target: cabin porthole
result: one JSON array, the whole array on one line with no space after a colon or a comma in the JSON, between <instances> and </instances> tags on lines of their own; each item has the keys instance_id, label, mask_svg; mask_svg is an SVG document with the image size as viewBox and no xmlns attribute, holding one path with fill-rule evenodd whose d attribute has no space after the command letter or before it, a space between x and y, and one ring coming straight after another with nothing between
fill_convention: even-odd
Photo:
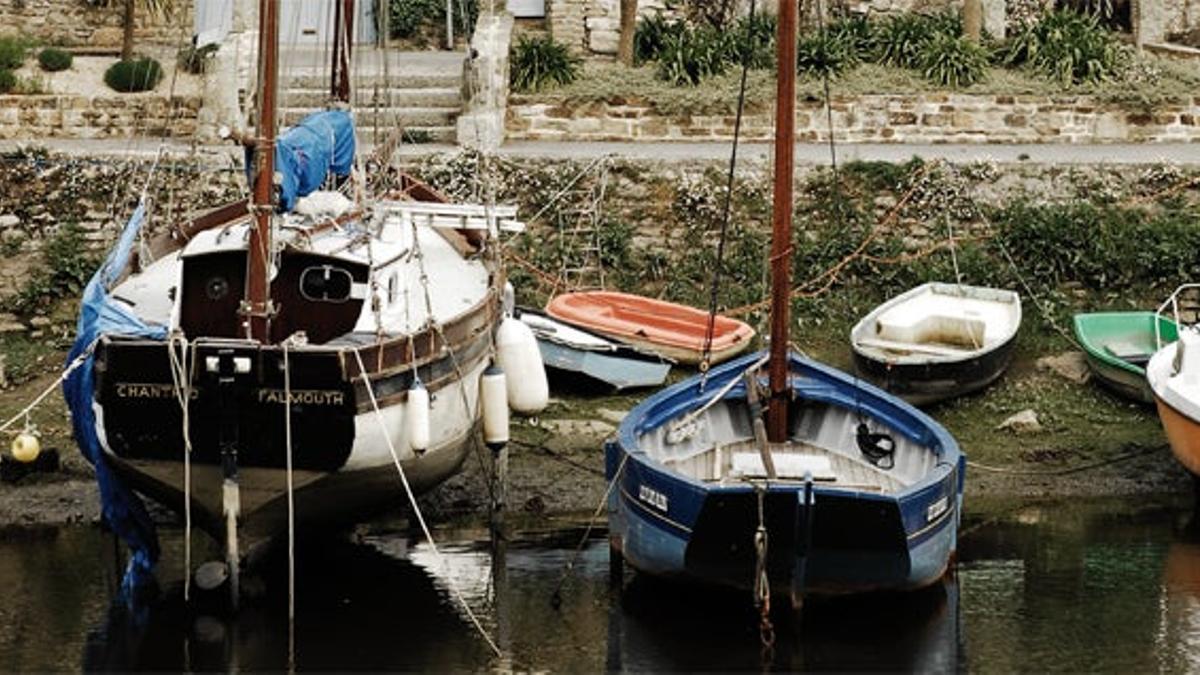
<instances>
[{"instance_id":1,"label":"cabin porthole","mask_svg":"<svg viewBox=\"0 0 1200 675\"><path fill-rule=\"evenodd\" d=\"M350 299L353 286L353 279L348 271L331 265L324 265L306 268L301 275L299 284L301 296L310 301L319 302L341 303Z\"/></svg>"},{"instance_id":2,"label":"cabin porthole","mask_svg":"<svg viewBox=\"0 0 1200 675\"><path fill-rule=\"evenodd\" d=\"M216 276L208 279L205 284L205 293L208 299L214 301L220 300L227 296L229 292L229 282L224 276Z\"/></svg>"}]
</instances>

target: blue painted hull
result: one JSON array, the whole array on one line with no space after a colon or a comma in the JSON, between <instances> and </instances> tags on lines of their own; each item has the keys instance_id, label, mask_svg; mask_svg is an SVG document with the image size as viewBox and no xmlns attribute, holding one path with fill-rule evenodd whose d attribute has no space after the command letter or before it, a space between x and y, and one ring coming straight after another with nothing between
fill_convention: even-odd
<instances>
[{"instance_id":1,"label":"blue painted hull","mask_svg":"<svg viewBox=\"0 0 1200 675\"><path fill-rule=\"evenodd\" d=\"M795 356L791 358L792 386L797 398L860 410L862 414L938 454L938 461L926 476L898 493L862 492L815 482L811 501L806 506L803 484L770 485L764 496L764 518L769 537L767 568L773 590L802 594L832 594L920 588L941 579L954 554L961 511L965 459L948 433L929 417L895 397L832 368ZM757 497L750 484L724 485L702 482L669 470L637 448L637 437L702 404L715 390L750 367L760 355L750 355L710 372L705 394L701 392L698 376L657 393L630 412L614 439L606 443L606 471L610 479L622 471L608 504L614 546L631 566L642 572L748 589L752 588L756 557L752 540L758 524ZM744 387L739 384L726 395L731 399L744 398Z\"/></svg>"}]
</instances>

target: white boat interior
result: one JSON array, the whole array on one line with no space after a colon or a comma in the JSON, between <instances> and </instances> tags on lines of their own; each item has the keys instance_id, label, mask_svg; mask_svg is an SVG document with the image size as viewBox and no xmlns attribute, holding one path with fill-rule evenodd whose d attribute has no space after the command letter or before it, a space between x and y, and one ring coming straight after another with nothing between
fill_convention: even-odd
<instances>
[{"instance_id":1,"label":"white boat interior","mask_svg":"<svg viewBox=\"0 0 1200 675\"><path fill-rule=\"evenodd\" d=\"M920 286L890 300L869 313L851 330L851 342L856 351L873 359L901 363L924 363L934 361L953 361L971 358L1007 342L1016 334L1021 322L1021 308L1019 296L1015 291L934 282Z\"/></svg>"},{"instance_id":2,"label":"white boat interior","mask_svg":"<svg viewBox=\"0 0 1200 675\"><path fill-rule=\"evenodd\" d=\"M502 210L451 204L380 202L357 217L350 213L352 204L337 192L318 192L301 199L296 211L283 216L275 234L276 251L302 251L369 268L368 283L348 283L346 299L361 302L362 309L348 336L363 335L373 340L382 336L411 335L432 324L443 324L474 307L489 292L489 273L480 256L465 255L453 229L481 229L489 225L509 229L520 226L509 218L511 207ZM180 328L180 281L184 260L222 251L245 250L253 223L248 216L225 226L199 232L181 249L147 265L138 273L129 276L114 288L113 296L131 308L142 320L174 330Z\"/></svg>"},{"instance_id":3,"label":"white boat interior","mask_svg":"<svg viewBox=\"0 0 1200 675\"><path fill-rule=\"evenodd\" d=\"M1153 356L1147 366L1147 378L1156 396L1176 410L1194 420L1200 422L1200 329L1188 326L1181 326L1178 341L1166 345Z\"/></svg>"},{"instance_id":4,"label":"white boat interior","mask_svg":"<svg viewBox=\"0 0 1200 675\"><path fill-rule=\"evenodd\" d=\"M802 407L794 418L788 443L768 445L777 475L772 484L803 483L808 473L821 487L889 494L901 491L925 477L939 462L937 454L927 447L915 443L875 422L869 424L871 434L885 434L894 446L894 454L885 461L873 461L861 450L858 431L859 417L850 410L827 404L812 402ZM667 423L638 438L638 448L666 468L696 481L724 485L743 484L768 478L753 434L750 409L745 399L724 399L686 422Z\"/></svg>"}]
</instances>

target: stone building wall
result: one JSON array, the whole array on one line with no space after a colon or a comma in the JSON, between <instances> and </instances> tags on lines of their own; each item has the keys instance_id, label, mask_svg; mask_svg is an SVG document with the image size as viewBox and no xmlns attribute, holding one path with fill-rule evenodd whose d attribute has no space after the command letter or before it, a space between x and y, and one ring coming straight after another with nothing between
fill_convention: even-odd
<instances>
[{"instance_id":1,"label":"stone building wall","mask_svg":"<svg viewBox=\"0 0 1200 675\"><path fill-rule=\"evenodd\" d=\"M152 94L125 94L102 96L46 95L0 95L0 139L77 138L82 139L154 136L192 137L197 131L196 118L203 101L197 96L169 98Z\"/></svg>"},{"instance_id":2,"label":"stone building wall","mask_svg":"<svg viewBox=\"0 0 1200 675\"><path fill-rule=\"evenodd\" d=\"M2 0L0 4L0 34L21 34L33 37L46 44L98 48L120 48L122 41L123 1L111 0L108 7L97 7L87 0ZM176 46L189 39L193 30L194 0L175 0L175 9L160 21L140 10L135 15L135 44L146 44Z\"/></svg>"},{"instance_id":3,"label":"stone building wall","mask_svg":"<svg viewBox=\"0 0 1200 675\"><path fill-rule=\"evenodd\" d=\"M1068 143L1200 142L1200 96L1182 103L1161 106L1149 113L1106 104L1085 96L1030 96L927 94L922 95L870 95L834 98L832 108L835 140L846 142L900 143ZM507 125L507 138L516 140L605 141L731 141L735 117L731 114L702 114L662 115L646 103L618 99L607 102L573 103L548 98L511 97ZM829 139L824 106L820 101L799 103L796 117L797 139L802 142L820 142ZM773 138L773 113L745 114L742 129L742 139L764 141Z\"/></svg>"}]
</instances>

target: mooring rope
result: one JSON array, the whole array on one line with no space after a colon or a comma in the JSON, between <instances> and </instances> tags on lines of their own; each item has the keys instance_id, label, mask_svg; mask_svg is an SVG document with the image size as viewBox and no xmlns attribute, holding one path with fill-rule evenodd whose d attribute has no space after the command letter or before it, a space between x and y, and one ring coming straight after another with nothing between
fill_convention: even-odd
<instances>
[{"instance_id":1,"label":"mooring rope","mask_svg":"<svg viewBox=\"0 0 1200 675\"><path fill-rule=\"evenodd\" d=\"M291 411L290 338L282 343L284 369L286 472L287 511L288 527L288 672L295 672L295 518L293 464L293 441Z\"/></svg>"},{"instance_id":2,"label":"mooring rope","mask_svg":"<svg viewBox=\"0 0 1200 675\"><path fill-rule=\"evenodd\" d=\"M381 433L387 446L399 475L408 500L419 525L439 564L445 567L446 563L428 527L402 465L400 458L384 421L368 374L358 349L352 349L370 402ZM503 659L503 654L491 636L487 633L453 580L448 578L447 583L451 593L462 606L469 619L496 656Z\"/></svg>"},{"instance_id":3,"label":"mooring rope","mask_svg":"<svg viewBox=\"0 0 1200 675\"><path fill-rule=\"evenodd\" d=\"M561 590L575 567L584 546L590 535L614 488L621 478L631 453L625 452L619 465L596 508L590 518L570 560L564 568L551 596L551 604L556 609L561 606Z\"/></svg>"},{"instance_id":4,"label":"mooring rope","mask_svg":"<svg viewBox=\"0 0 1200 675\"><path fill-rule=\"evenodd\" d=\"M1077 466L1053 470L1034 471L994 466L968 460L967 465L972 468L987 472L1024 477L1050 477L1068 475L1086 471L1144 456L1163 450L1165 446L1144 446L1117 456Z\"/></svg>"},{"instance_id":5,"label":"mooring rope","mask_svg":"<svg viewBox=\"0 0 1200 675\"><path fill-rule=\"evenodd\" d=\"M91 355L100 338L96 338L79 356L66 367L55 381L35 398L24 408L0 426L0 433L5 432L18 421L24 419L53 392L57 390L72 372L84 364Z\"/></svg>"}]
</instances>

